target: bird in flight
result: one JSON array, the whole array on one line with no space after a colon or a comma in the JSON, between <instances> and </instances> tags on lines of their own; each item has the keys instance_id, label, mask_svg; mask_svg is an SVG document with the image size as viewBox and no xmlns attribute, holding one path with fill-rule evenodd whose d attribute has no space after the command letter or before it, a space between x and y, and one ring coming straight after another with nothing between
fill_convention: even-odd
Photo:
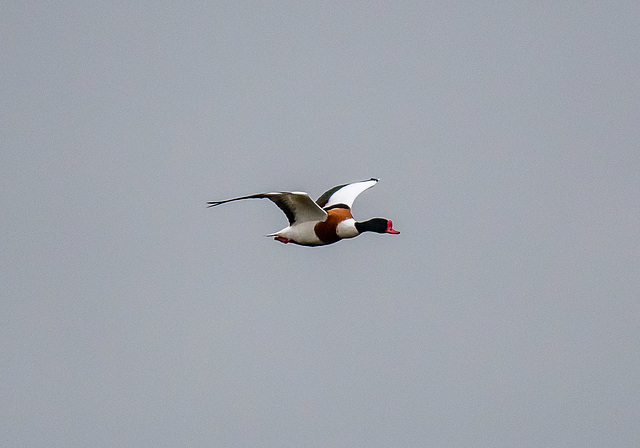
<instances>
[{"instance_id":1,"label":"bird in flight","mask_svg":"<svg viewBox=\"0 0 640 448\"><path fill-rule=\"evenodd\" d=\"M377 183L378 179L372 178L368 180L341 185L331 188L324 193L314 202L306 192L279 192L261 193L224 200L208 202L208 208L230 202L247 199L261 199L266 198L272 201L284 212L288 219L290 225L279 231L268 235L283 243L293 243L305 246L320 246L334 243L342 239L355 237L366 231L380 233L397 234L401 233L394 229L392 221L385 218L375 218L364 221L356 221L351 214L351 208L357 196Z\"/></svg>"}]
</instances>

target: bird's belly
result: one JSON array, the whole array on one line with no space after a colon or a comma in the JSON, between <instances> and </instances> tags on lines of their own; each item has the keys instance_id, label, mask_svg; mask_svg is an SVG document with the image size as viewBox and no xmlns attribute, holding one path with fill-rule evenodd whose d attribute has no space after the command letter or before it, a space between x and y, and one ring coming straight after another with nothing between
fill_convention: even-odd
<instances>
[{"instance_id":1,"label":"bird's belly","mask_svg":"<svg viewBox=\"0 0 640 448\"><path fill-rule=\"evenodd\" d=\"M327 244L316 236L315 229L316 221L310 221L297 224L284 229L276 234L287 238L298 244L314 246Z\"/></svg>"}]
</instances>

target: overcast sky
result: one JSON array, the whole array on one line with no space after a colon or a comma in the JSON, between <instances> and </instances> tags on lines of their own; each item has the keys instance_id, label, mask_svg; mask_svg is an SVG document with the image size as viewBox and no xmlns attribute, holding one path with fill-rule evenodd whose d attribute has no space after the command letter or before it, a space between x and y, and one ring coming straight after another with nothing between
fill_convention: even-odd
<instances>
[{"instance_id":1,"label":"overcast sky","mask_svg":"<svg viewBox=\"0 0 640 448\"><path fill-rule=\"evenodd\" d=\"M640 441L640 11L639 2L280 2L223 2L5 2L0 17L0 357L0 445L4 447L235 447L637 447ZM382 181L359 197L352 210L356 219L391 218L400 236L369 234L317 249L284 244L263 236L287 225L286 216L268 200L242 201L207 210L206 201L274 190L307 191L314 199L331 186L374 177Z\"/></svg>"}]
</instances>

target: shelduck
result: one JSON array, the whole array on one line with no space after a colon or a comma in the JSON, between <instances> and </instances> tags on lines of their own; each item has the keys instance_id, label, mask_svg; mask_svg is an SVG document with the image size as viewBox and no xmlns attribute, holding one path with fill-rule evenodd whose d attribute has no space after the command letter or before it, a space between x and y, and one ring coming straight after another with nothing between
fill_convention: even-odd
<instances>
[{"instance_id":1,"label":"shelduck","mask_svg":"<svg viewBox=\"0 0 640 448\"><path fill-rule=\"evenodd\" d=\"M356 237L362 233L369 231L378 233L399 234L400 232L394 229L392 221L385 218L375 218L364 221L355 221L351 213L351 208L356 197L366 190L374 186L379 180L374 177L368 180L341 185L331 188L324 193L314 202L306 192L279 192L261 193L224 200L208 202L208 207L212 207L237 200L267 198L273 202L284 212L288 219L289 225L280 231L267 235L282 243L293 243L305 246L319 246L331 244L343 239Z\"/></svg>"}]
</instances>

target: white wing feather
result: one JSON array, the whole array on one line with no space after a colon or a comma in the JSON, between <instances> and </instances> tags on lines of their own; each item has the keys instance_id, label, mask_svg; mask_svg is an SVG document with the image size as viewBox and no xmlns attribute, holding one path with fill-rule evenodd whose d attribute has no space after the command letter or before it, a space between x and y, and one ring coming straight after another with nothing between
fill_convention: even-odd
<instances>
[{"instance_id":1,"label":"white wing feather","mask_svg":"<svg viewBox=\"0 0 640 448\"><path fill-rule=\"evenodd\" d=\"M379 180L373 178L369 180L348 184L339 189L332 194L323 208L330 207L337 204L344 204L351 208L356 197L366 190L374 186Z\"/></svg>"}]
</instances>

